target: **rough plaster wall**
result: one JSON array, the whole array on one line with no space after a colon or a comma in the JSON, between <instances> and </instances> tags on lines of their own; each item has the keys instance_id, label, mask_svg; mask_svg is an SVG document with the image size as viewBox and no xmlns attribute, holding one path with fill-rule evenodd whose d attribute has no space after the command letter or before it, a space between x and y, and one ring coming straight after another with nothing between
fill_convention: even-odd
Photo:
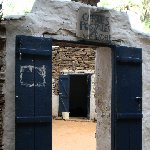
<instances>
[{"instance_id":1,"label":"rough plaster wall","mask_svg":"<svg viewBox=\"0 0 150 150\"><path fill-rule=\"evenodd\" d=\"M150 37L148 41L148 39L141 39L139 37L139 47L143 47L143 73L142 71L143 77L143 116L144 114L143 121L143 150L149 150L150 148L150 77L149 79L150 75ZM145 45L142 44L145 43ZM142 41L144 40L144 42Z\"/></svg>"},{"instance_id":2,"label":"rough plaster wall","mask_svg":"<svg viewBox=\"0 0 150 150\"><path fill-rule=\"evenodd\" d=\"M95 99L95 75L94 73L91 77L91 87L90 100L90 119L92 119L93 121L93 119L97 120L96 106Z\"/></svg>"},{"instance_id":3,"label":"rough plaster wall","mask_svg":"<svg viewBox=\"0 0 150 150\"><path fill-rule=\"evenodd\" d=\"M81 3L77 2L64 2L45 0L36 0L31 13L30 14L26 16L26 18L29 22L27 26L28 26L29 29L37 35L41 35L40 36L44 33L49 33L65 35L75 36L76 31L77 15L78 9L82 6L89 7L91 7ZM36 29L35 27L36 25Z\"/></svg>"},{"instance_id":4,"label":"rough plaster wall","mask_svg":"<svg viewBox=\"0 0 150 150\"><path fill-rule=\"evenodd\" d=\"M97 150L111 150L111 87L112 75L111 56L111 49L106 47L105 48L101 47L102 48L98 48L96 52L96 91L95 95L96 101L97 121L96 137L97 139Z\"/></svg>"},{"instance_id":5,"label":"rough plaster wall","mask_svg":"<svg viewBox=\"0 0 150 150\"><path fill-rule=\"evenodd\" d=\"M33 35L38 36L43 36L44 33L48 33L54 35L70 35L70 37L75 37L76 32L76 28L78 9L81 7L86 6L84 7L89 7L96 8L89 5L83 4L79 2L73 2L65 1L65 2L46 0L35 0L35 2L34 4L31 12L25 16L7 16L6 19L9 20L10 20L9 23L13 24L19 27L19 29L16 28L15 30L20 30L20 31L25 29ZM15 21L10 21L12 20L10 19L14 20Z\"/></svg>"},{"instance_id":6,"label":"rough plaster wall","mask_svg":"<svg viewBox=\"0 0 150 150\"><path fill-rule=\"evenodd\" d=\"M14 39L15 39L13 34L9 33L9 37L11 37L10 40L7 36L6 49L7 54L6 57L6 89L7 93L5 97L5 101L6 105L5 104L4 121L4 135L3 139L4 149L5 150L9 149L12 150L16 149L14 147L15 140L14 142L15 135L15 131L14 133L15 127L15 93L15 82L14 84L15 78L15 54L13 49L11 49L12 47L15 48L15 43ZM7 32L8 34L8 31Z\"/></svg>"},{"instance_id":7,"label":"rough plaster wall","mask_svg":"<svg viewBox=\"0 0 150 150\"><path fill-rule=\"evenodd\" d=\"M52 92L52 116L55 117L53 118L58 117L59 103L59 96L54 94L53 95L53 90Z\"/></svg>"},{"instance_id":8,"label":"rough plaster wall","mask_svg":"<svg viewBox=\"0 0 150 150\"><path fill-rule=\"evenodd\" d=\"M7 30L6 34L7 38L6 43L6 54L7 52L6 59L6 93L5 100L6 106L5 104L4 119L4 136L3 138L4 150L15 150L15 36L18 35L22 34L23 35L32 35L29 31L28 29L24 28L16 30L16 27L21 26L21 21L19 21L14 23L7 22L6 30Z\"/></svg>"}]
</instances>

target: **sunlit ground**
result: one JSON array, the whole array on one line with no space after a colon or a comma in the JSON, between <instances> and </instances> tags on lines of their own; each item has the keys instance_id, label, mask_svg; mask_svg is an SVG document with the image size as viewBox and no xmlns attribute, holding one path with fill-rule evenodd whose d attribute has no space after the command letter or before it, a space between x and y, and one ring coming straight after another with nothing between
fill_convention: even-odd
<instances>
[{"instance_id":1,"label":"sunlit ground","mask_svg":"<svg viewBox=\"0 0 150 150\"><path fill-rule=\"evenodd\" d=\"M57 120L53 120L52 123L52 150L96 150L96 140L95 136L96 130L96 123L94 122L89 122L71 121Z\"/></svg>"}]
</instances>

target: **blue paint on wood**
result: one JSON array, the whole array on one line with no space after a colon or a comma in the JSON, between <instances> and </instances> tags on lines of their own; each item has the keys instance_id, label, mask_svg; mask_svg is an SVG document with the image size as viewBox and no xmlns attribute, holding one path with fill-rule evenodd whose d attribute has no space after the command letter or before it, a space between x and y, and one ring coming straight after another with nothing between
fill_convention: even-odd
<instances>
[{"instance_id":1,"label":"blue paint on wood","mask_svg":"<svg viewBox=\"0 0 150 150\"><path fill-rule=\"evenodd\" d=\"M51 90L52 84L52 80L51 82L52 74L51 76L52 72L51 60L52 58L46 59L43 57L41 58L40 56L35 58L35 68L39 68L37 69L35 69L35 109L35 117L42 116L50 116L52 113L51 99L52 89ZM35 150L50 150L51 145L52 145L51 141L52 137L52 132L50 127L49 124L36 124L35 127Z\"/></svg>"},{"instance_id":2,"label":"blue paint on wood","mask_svg":"<svg viewBox=\"0 0 150 150\"><path fill-rule=\"evenodd\" d=\"M52 117L50 116L36 116L32 117L16 117L16 123L18 124L21 123L19 124L24 123L22 124L27 123L51 123Z\"/></svg>"},{"instance_id":3,"label":"blue paint on wood","mask_svg":"<svg viewBox=\"0 0 150 150\"><path fill-rule=\"evenodd\" d=\"M69 103L70 89L70 76L68 75L60 75L59 80L59 114L60 116L62 112L69 112Z\"/></svg>"},{"instance_id":4,"label":"blue paint on wood","mask_svg":"<svg viewBox=\"0 0 150 150\"><path fill-rule=\"evenodd\" d=\"M34 116L34 87L30 87L30 88L23 85L24 86L20 86L20 66L32 65L32 66L34 65L32 61L31 57L25 57L21 60L17 58L16 59L16 116L26 116L30 117ZM34 148L34 129L33 125L24 125L16 124L16 150L24 150L28 149L29 150L33 150ZM27 78L31 78L29 83L30 83L34 81L34 73L32 72L31 71L29 77L28 76L26 72L25 72L24 76L25 82ZM27 102L30 101L30 103ZM23 144L25 143L25 145ZM23 146L24 145L24 148Z\"/></svg>"},{"instance_id":5,"label":"blue paint on wood","mask_svg":"<svg viewBox=\"0 0 150 150\"><path fill-rule=\"evenodd\" d=\"M90 100L91 86L91 74L88 74L87 77L87 87L88 85L87 94L87 110L88 114L87 115L90 120Z\"/></svg>"},{"instance_id":6,"label":"blue paint on wood","mask_svg":"<svg viewBox=\"0 0 150 150\"><path fill-rule=\"evenodd\" d=\"M16 82L15 80L16 86L16 150L52 150L52 105L52 95L51 91L52 77L52 44L51 39L34 37L26 36L17 36L16 39Z\"/></svg>"},{"instance_id":7,"label":"blue paint on wood","mask_svg":"<svg viewBox=\"0 0 150 150\"><path fill-rule=\"evenodd\" d=\"M39 37L34 37L30 36L18 35L20 36L16 36L17 41L16 42L16 52L18 53L22 52L26 53L24 52L28 53L28 51L35 51L34 53L40 54L39 53L39 51L41 56L44 52L48 52L49 50L49 55L51 55L51 50L50 52L51 43L50 45L51 39ZM44 45L44 49L43 47Z\"/></svg>"},{"instance_id":8,"label":"blue paint on wood","mask_svg":"<svg viewBox=\"0 0 150 150\"><path fill-rule=\"evenodd\" d=\"M142 97L142 51L140 48L120 47L115 46L112 48L113 52L113 69L114 67L113 74L113 87L112 108L112 150L142 150Z\"/></svg>"}]
</instances>

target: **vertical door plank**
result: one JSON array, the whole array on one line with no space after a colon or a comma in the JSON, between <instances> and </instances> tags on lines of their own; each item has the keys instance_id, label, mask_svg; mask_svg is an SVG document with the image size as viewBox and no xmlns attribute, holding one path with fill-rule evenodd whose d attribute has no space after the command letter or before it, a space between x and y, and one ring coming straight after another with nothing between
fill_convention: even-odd
<instances>
[{"instance_id":1,"label":"vertical door plank","mask_svg":"<svg viewBox=\"0 0 150 150\"><path fill-rule=\"evenodd\" d=\"M16 140L16 150L33 150L34 148L34 125L32 124L22 124L18 123L18 117L33 117L34 115L34 65L33 58L29 56L28 57L23 55L20 58L19 54L16 58Z\"/></svg>"},{"instance_id":2,"label":"vertical door plank","mask_svg":"<svg viewBox=\"0 0 150 150\"><path fill-rule=\"evenodd\" d=\"M50 122L52 118L51 119L52 109L51 103L52 99L51 95L52 89L52 71L51 73L52 67L51 60L51 56L47 57L35 57L35 116L49 117L49 122L42 123L36 124L35 129L35 149L38 150L44 149L45 150L51 150L52 148L52 142L51 144L52 138L52 131L51 122Z\"/></svg>"},{"instance_id":3,"label":"vertical door plank","mask_svg":"<svg viewBox=\"0 0 150 150\"><path fill-rule=\"evenodd\" d=\"M60 75L59 80L59 114L61 115L62 112L69 112L69 103L70 89L70 76L68 75Z\"/></svg>"}]
</instances>

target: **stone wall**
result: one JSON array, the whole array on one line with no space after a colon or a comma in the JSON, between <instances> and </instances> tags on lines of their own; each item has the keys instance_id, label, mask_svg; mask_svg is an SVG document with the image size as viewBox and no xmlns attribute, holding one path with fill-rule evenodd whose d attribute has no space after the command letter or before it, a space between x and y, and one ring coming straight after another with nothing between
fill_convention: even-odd
<instances>
[{"instance_id":1,"label":"stone wall","mask_svg":"<svg viewBox=\"0 0 150 150\"><path fill-rule=\"evenodd\" d=\"M59 75L64 74L82 74L86 73L93 74L91 77L91 84L90 103L90 119L96 119L95 104L95 99L94 95L95 91L95 74L94 76L95 70L95 55L96 47L85 46L81 45L80 46L76 44L77 45L74 44L70 46L62 46L63 42L62 42L60 47L58 46L54 46L52 53L52 113L53 117L57 117L58 115L59 104L58 85Z\"/></svg>"},{"instance_id":2,"label":"stone wall","mask_svg":"<svg viewBox=\"0 0 150 150\"><path fill-rule=\"evenodd\" d=\"M0 24L0 150L4 149L3 148L3 142L2 144L3 136L3 115L5 103L4 95L5 79L5 60L4 62L5 54L5 49L6 41L6 37L5 33L6 35L5 26L4 28L2 24Z\"/></svg>"},{"instance_id":3,"label":"stone wall","mask_svg":"<svg viewBox=\"0 0 150 150\"><path fill-rule=\"evenodd\" d=\"M52 83L53 94L58 95L58 83L59 75L64 73L64 69L66 74L67 70L68 72L69 73L74 73L79 72L83 73L90 70L94 72L95 68L95 49L91 48L87 48L73 47L54 47L52 53L53 58L52 59L52 71L53 85Z\"/></svg>"}]
</instances>

